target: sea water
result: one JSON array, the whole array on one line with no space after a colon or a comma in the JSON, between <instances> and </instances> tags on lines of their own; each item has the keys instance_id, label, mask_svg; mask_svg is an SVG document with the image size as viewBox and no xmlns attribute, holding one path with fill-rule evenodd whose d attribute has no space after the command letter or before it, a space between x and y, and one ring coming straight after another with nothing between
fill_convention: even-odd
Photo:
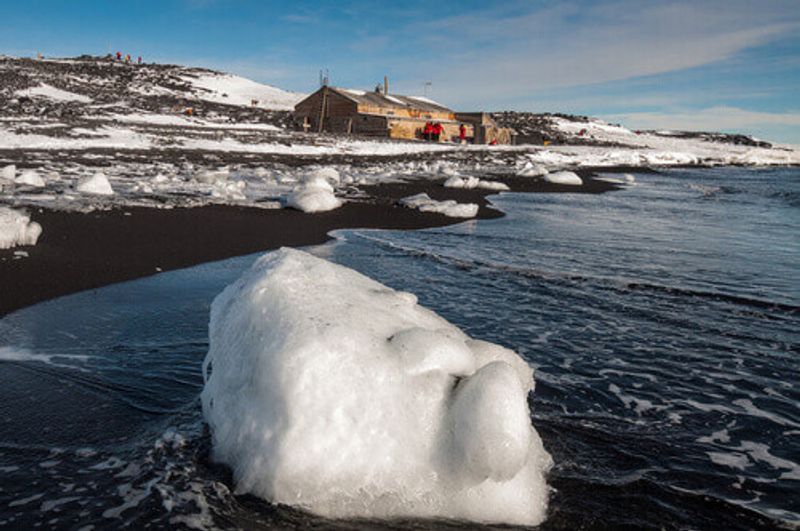
<instances>
[{"instance_id":1,"label":"sea water","mask_svg":"<svg viewBox=\"0 0 800 531\"><path fill-rule=\"evenodd\" d=\"M341 231L335 242L313 249L316 254L359 271L391 287L416 294L420 302L473 336L513 348L535 369L537 385L529 400L533 421L555 463L547 480L552 489L549 514L542 528L621 527L744 529L800 524L800 170L719 168L635 174L636 184L606 195L505 193L491 200L507 217L421 231ZM208 314L212 298L251 265L254 255L204 265L52 300L14 313L0 320L0 528L143 528L197 527L460 528L468 524L440 521L330 521L253 497L233 495L230 471L210 461L210 438L200 413L201 364L208 347Z\"/></svg>"}]
</instances>

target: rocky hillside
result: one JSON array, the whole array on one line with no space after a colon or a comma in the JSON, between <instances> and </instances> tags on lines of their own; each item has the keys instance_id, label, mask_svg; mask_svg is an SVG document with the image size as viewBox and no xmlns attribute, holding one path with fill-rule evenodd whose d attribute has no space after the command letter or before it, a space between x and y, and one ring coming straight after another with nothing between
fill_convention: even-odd
<instances>
[{"instance_id":1,"label":"rocky hillside","mask_svg":"<svg viewBox=\"0 0 800 531\"><path fill-rule=\"evenodd\" d=\"M238 77L199 68L152 64L127 64L110 58L83 56L75 59L46 60L0 57L0 118L24 119L37 117L71 121L140 117L144 120L149 116L190 116L216 123L256 123L282 126L287 120L288 112L304 95L285 91Z\"/></svg>"},{"instance_id":2,"label":"rocky hillside","mask_svg":"<svg viewBox=\"0 0 800 531\"><path fill-rule=\"evenodd\" d=\"M596 124L604 123L588 116L572 115L557 113L538 113L507 111L492 113L493 118L503 127L509 127L517 131L517 143L541 145L547 142L552 144L618 147L629 146L606 136L602 137L593 134ZM656 131L638 131L637 134L672 138L695 139L703 141L744 146L768 148L773 147L770 143L758 140L746 135L708 132L696 132L660 130ZM566 128L563 124L570 124Z\"/></svg>"}]
</instances>

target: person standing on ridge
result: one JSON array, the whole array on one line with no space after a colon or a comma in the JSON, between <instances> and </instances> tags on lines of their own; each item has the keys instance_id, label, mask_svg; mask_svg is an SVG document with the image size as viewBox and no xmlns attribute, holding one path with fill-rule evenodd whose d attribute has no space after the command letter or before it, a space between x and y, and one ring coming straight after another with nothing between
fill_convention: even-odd
<instances>
[{"instance_id":1,"label":"person standing on ridge","mask_svg":"<svg viewBox=\"0 0 800 531\"><path fill-rule=\"evenodd\" d=\"M131 58L130 54L126 54L125 58L125 62L126 64L130 64L131 60Z\"/></svg>"},{"instance_id":2,"label":"person standing on ridge","mask_svg":"<svg viewBox=\"0 0 800 531\"><path fill-rule=\"evenodd\" d=\"M464 124L462 123L459 128L459 139L461 144L465 144L466 142L466 128Z\"/></svg>"},{"instance_id":3,"label":"person standing on ridge","mask_svg":"<svg viewBox=\"0 0 800 531\"><path fill-rule=\"evenodd\" d=\"M122 59L122 55L120 51L117 51L116 54L116 59L117 61L121 61Z\"/></svg>"},{"instance_id":4,"label":"person standing on ridge","mask_svg":"<svg viewBox=\"0 0 800 531\"><path fill-rule=\"evenodd\" d=\"M142 57L140 56L138 56L137 63L139 65L143 64L142 63Z\"/></svg>"}]
</instances>

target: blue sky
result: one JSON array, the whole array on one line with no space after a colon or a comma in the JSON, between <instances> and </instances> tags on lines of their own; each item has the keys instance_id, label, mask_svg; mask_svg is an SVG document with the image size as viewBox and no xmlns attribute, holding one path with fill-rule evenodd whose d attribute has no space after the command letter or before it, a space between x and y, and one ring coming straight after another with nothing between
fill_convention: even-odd
<instances>
[{"instance_id":1,"label":"blue sky","mask_svg":"<svg viewBox=\"0 0 800 531\"><path fill-rule=\"evenodd\" d=\"M430 96L457 109L552 111L589 114L637 128L673 128L739 131L772 140L800 144L800 0L654 2L645 0L571 1L492 1L384 2L375 1L303 2L239 0L131 0L127 2L4 0L0 4L0 53L28 56L40 51L51 57L117 51L144 56L145 60L206 66L232 72L287 89L306 92L316 89L319 68L328 68L334 85L371 89L387 73L395 93L422 94L426 82L431 82Z\"/></svg>"}]
</instances>

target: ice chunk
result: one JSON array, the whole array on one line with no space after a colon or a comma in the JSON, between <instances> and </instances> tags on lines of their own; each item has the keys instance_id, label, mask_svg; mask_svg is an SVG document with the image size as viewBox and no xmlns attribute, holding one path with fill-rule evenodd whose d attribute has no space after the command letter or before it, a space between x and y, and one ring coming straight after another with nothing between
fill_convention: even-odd
<instances>
[{"instance_id":1,"label":"ice chunk","mask_svg":"<svg viewBox=\"0 0 800 531\"><path fill-rule=\"evenodd\" d=\"M12 164L13 165L8 165L3 168L0 172L0 181L14 182L16 173L16 166Z\"/></svg>"},{"instance_id":2,"label":"ice chunk","mask_svg":"<svg viewBox=\"0 0 800 531\"><path fill-rule=\"evenodd\" d=\"M423 212L429 212L440 213L450 217L465 218L475 217L479 209L478 205L473 203L458 203L454 200L437 201L432 199L425 193L420 193L400 200L400 204L406 207L417 209Z\"/></svg>"},{"instance_id":3,"label":"ice chunk","mask_svg":"<svg viewBox=\"0 0 800 531\"><path fill-rule=\"evenodd\" d=\"M101 172L94 174L94 175L82 178L77 182L76 190L83 193L95 195L113 195L114 191L111 186L105 174Z\"/></svg>"},{"instance_id":4,"label":"ice chunk","mask_svg":"<svg viewBox=\"0 0 800 531\"><path fill-rule=\"evenodd\" d=\"M543 176L543 179L547 182L555 184L570 185L574 185L579 186L583 184L582 178L573 172L567 171L560 171L553 173L549 173Z\"/></svg>"},{"instance_id":5,"label":"ice chunk","mask_svg":"<svg viewBox=\"0 0 800 531\"><path fill-rule=\"evenodd\" d=\"M45 182L43 179L35 170L30 169L22 172L20 176L16 178L15 183L25 185L36 187L45 187Z\"/></svg>"},{"instance_id":6,"label":"ice chunk","mask_svg":"<svg viewBox=\"0 0 800 531\"><path fill-rule=\"evenodd\" d=\"M519 176L530 177L536 177L548 174L548 171L544 166L534 163L530 161L526 161L523 167L517 172Z\"/></svg>"},{"instance_id":7,"label":"ice chunk","mask_svg":"<svg viewBox=\"0 0 800 531\"><path fill-rule=\"evenodd\" d=\"M228 178L230 170L224 169L213 171L209 170L200 172L194 175L193 179L197 182L205 184L216 185L220 184L224 185Z\"/></svg>"},{"instance_id":8,"label":"ice chunk","mask_svg":"<svg viewBox=\"0 0 800 531\"><path fill-rule=\"evenodd\" d=\"M203 365L205 384L201 397L204 415L211 429L214 459L231 466L237 491L304 508L327 517L424 517L534 525L544 520L548 496L544 475L552 463L531 423L526 394L532 385L532 370L513 351L470 338L436 314L418 305L414 296L392 290L356 272L296 250L284 249L265 255L214 300L211 311L209 352Z\"/></svg>"},{"instance_id":9,"label":"ice chunk","mask_svg":"<svg viewBox=\"0 0 800 531\"><path fill-rule=\"evenodd\" d=\"M313 173L297 186L293 190L287 198L287 206L309 213L327 211L335 209L342 205L342 200L338 198L334 195L334 189L328 181L325 176Z\"/></svg>"},{"instance_id":10,"label":"ice chunk","mask_svg":"<svg viewBox=\"0 0 800 531\"><path fill-rule=\"evenodd\" d=\"M338 170L328 166L313 169L304 180L312 180L318 178L323 179L333 185L338 185L341 181L341 176Z\"/></svg>"},{"instance_id":11,"label":"ice chunk","mask_svg":"<svg viewBox=\"0 0 800 531\"><path fill-rule=\"evenodd\" d=\"M25 213L5 207L0 207L0 249L8 249L20 245L35 245L42 232L42 228L38 223L30 221L30 217Z\"/></svg>"},{"instance_id":12,"label":"ice chunk","mask_svg":"<svg viewBox=\"0 0 800 531\"><path fill-rule=\"evenodd\" d=\"M456 188L473 189L478 188L493 190L504 191L510 190L506 184L500 182L483 180L473 176L465 177L454 176L449 178L444 182L443 187Z\"/></svg>"}]
</instances>

